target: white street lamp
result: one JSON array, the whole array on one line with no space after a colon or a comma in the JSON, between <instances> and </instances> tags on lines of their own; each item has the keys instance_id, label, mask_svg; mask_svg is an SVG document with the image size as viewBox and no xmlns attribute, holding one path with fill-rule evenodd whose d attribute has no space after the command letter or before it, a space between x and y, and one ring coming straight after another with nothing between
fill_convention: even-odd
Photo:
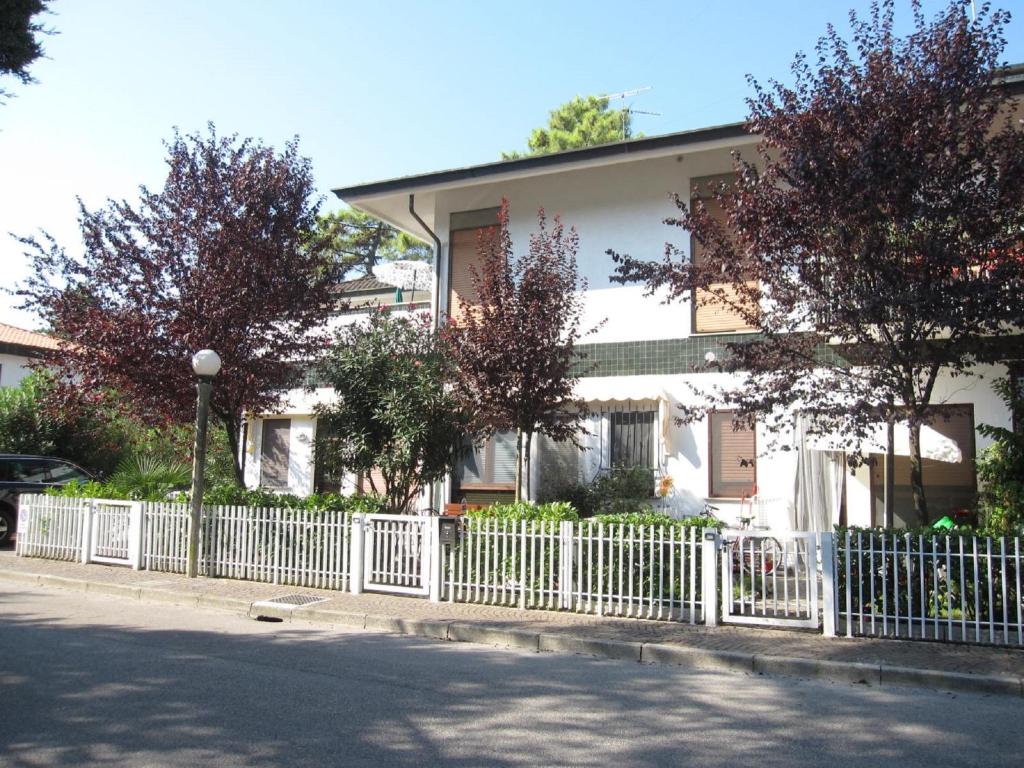
<instances>
[{"instance_id":1,"label":"white street lamp","mask_svg":"<svg viewBox=\"0 0 1024 768\"><path fill-rule=\"evenodd\" d=\"M191 509L186 570L186 577L196 578L198 570L198 550L199 530L204 489L204 475L209 405L213 377L220 371L221 359L215 351L207 349L196 352L192 359L192 368L198 378L197 387L197 408L191 495Z\"/></svg>"}]
</instances>

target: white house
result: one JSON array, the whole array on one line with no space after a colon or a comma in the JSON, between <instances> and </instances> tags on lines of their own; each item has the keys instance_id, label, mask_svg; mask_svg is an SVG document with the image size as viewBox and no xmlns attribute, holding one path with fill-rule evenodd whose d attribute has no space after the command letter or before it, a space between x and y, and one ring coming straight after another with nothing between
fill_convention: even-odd
<instances>
[{"instance_id":1,"label":"white house","mask_svg":"<svg viewBox=\"0 0 1024 768\"><path fill-rule=\"evenodd\" d=\"M48 352L58 350L59 341L47 335L26 330L4 323L0 323L0 387L16 387L31 371L31 362Z\"/></svg>"},{"instance_id":2,"label":"white house","mask_svg":"<svg viewBox=\"0 0 1024 768\"><path fill-rule=\"evenodd\" d=\"M352 492L360 487L361 478L350 476L338 478L325 477L316 465L313 448L316 431L315 405L330 401L333 391L327 388L318 388L312 391L298 388L285 393L279 410L272 414L254 414L247 420L242 440L242 462L246 487L260 487L284 493L306 495L316 491ZM333 329L359 321L376 308L387 307L397 314L430 311L429 293L423 281L411 290L404 290L370 275L340 283L337 290L342 308L330 318L329 327Z\"/></svg>"},{"instance_id":3,"label":"white house","mask_svg":"<svg viewBox=\"0 0 1024 768\"><path fill-rule=\"evenodd\" d=\"M646 466L674 483L664 505L674 515L698 514L709 500L727 517L739 514L744 497L757 491L752 511L763 525L826 527L835 522L863 525L881 522L882 470L845 471L842 453L816 450L790 435L796 450L770 452L763 429L735 433L728 413L716 413L701 423L678 426L671 417L677 405L694 399L689 383L701 385L722 374L694 372L729 339L750 331L732 313L712 306L696 309L691 301L662 304L657 297L645 297L643 287L612 285L608 249L656 259L668 239L681 247L683 232L660 223L675 212L671 192L690 198L704 195L709 182L731 172L733 149L752 157L757 139L735 124L358 185L334 190L346 203L437 245L439 255L433 308L439 317L459 312L460 301L474 301L469 265L474 263L479 229L494 225L501 198L510 200L513 244L524 249L541 207L579 230L579 271L587 279L585 328L607 318L597 333L586 339L585 349L596 370L581 382L580 391L596 414L589 425L589 450L582 453L538 439L534 446L532 488L541 496L570 480L589 481L595 474L622 465ZM940 382L936 401L960 406L951 419L932 426L960 449L959 463L926 461L925 478L933 511L971 507L976 488L973 458L988 442L974 431L978 423L1009 426L1010 416L990 387L993 378L1006 372L999 366L981 371L983 378ZM462 467L446 489L447 501L481 502L511 496L514 447L511 435L497 435ZM909 460L897 456L896 509L898 522L910 509Z\"/></svg>"}]
</instances>

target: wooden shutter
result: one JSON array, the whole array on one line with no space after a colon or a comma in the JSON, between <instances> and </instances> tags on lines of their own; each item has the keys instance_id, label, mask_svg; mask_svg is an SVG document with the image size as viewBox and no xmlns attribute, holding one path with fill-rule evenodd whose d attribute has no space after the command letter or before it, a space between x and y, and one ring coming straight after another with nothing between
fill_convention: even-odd
<instances>
[{"instance_id":1,"label":"wooden shutter","mask_svg":"<svg viewBox=\"0 0 1024 768\"><path fill-rule=\"evenodd\" d=\"M709 425L710 457L710 495L714 497L737 498L751 493L756 483L756 469L755 464L756 450L755 431L744 427L737 430L733 428L732 412L712 412L710 416Z\"/></svg>"},{"instance_id":2,"label":"wooden shutter","mask_svg":"<svg viewBox=\"0 0 1024 768\"><path fill-rule=\"evenodd\" d=\"M270 419L263 422L263 432L261 458L261 475L260 486L272 489L283 489L288 487L288 470L290 451L289 445L291 419Z\"/></svg>"},{"instance_id":3,"label":"wooden shutter","mask_svg":"<svg viewBox=\"0 0 1024 768\"><path fill-rule=\"evenodd\" d=\"M452 231L451 235L450 256L449 307L449 315L457 321L464 316L467 308L477 303L477 295L473 282L471 267L481 269L481 260L478 250L481 233L490 227Z\"/></svg>"},{"instance_id":4,"label":"wooden shutter","mask_svg":"<svg viewBox=\"0 0 1024 768\"><path fill-rule=\"evenodd\" d=\"M694 292L693 328L695 333L712 333L753 330L754 326L749 325L740 312L708 290L699 289ZM691 201L691 209L700 200L705 208L720 225L727 226L726 215L719 201L712 197L694 197ZM712 284L712 288L721 290L729 301L737 299L739 295L735 285L728 283ZM695 238L691 238L691 250L695 264L702 264L705 249ZM755 281L750 281L746 284L751 287L757 286Z\"/></svg>"}]
</instances>

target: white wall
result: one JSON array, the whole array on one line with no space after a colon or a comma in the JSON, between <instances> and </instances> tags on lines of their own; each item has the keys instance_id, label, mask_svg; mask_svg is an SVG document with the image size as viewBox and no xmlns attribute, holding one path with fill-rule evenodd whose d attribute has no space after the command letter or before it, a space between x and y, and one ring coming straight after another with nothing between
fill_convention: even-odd
<instances>
[{"instance_id":1,"label":"white wall","mask_svg":"<svg viewBox=\"0 0 1024 768\"><path fill-rule=\"evenodd\" d=\"M691 178L726 173L733 167L726 149L685 152L669 157L549 174L527 179L485 183L435 192L432 219L447 259L449 214L498 206L502 197L509 199L512 221L511 232L515 251L524 251L536 226L536 209L544 207L550 219L558 212L566 225L575 225L579 234L578 268L590 285L585 295L584 330L606 320L598 332L584 339L584 343L684 338L692 333L689 301L661 302L665 294L645 296L644 287L615 285L609 280L616 266L604 251L612 249L651 261L663 257L667 240L688 253L690 236L684 231L661 222L679 212L669 196L673 191L688 200ZM665 505L676 515L700 513L709 490L707 423L670 427L670 446L663 470L673 477L676 485ZM793 503L797 452L766 449L773 441L759 426L757 476L758 494L767 501L762 511L772 525L788 527ZM991 389L990 378L1001 370L985 369L986 381L943 378L936 390L936 402L973 403L976 423L1008 425L1009 415ZM624 397L632 390L649 391L653 382L662 387L674 402L699 403L700 398L687 384L706 387L715 377L710 374L623 376L614 378ZM870 495L866 470L846 478L849 522L866 525L870 517ZM715 500L727 520L739 512L738 501ZM442 312L446 307L448 261L442 267ZM978 453L989 443L978 435Z\"/></svg>"},{"instance_id":2,"label":"white wall","mask_svg":"<svg viewBox=\"0 0 1024 768\"><path fill-rule=\"evenodd\" d=\"M621 286L610 281L616 265L606 253L608 249L649 260L661 259L668 241L689 253L689 235L685 230L662 223L665 218L680 214L670 195L675 192L688 201L690 190L690 178L730 172L733 163L725 148L698 152L683 152L673 156L503 182L483 184L435 193L433 217L444 255L441 292L442 310L446 309L450 213L496 207L504 196L510 201L512 243L517 253L527 250L530 234L537 230L537 210L543 206L550 222L557 213L565 226L575 226L579 235L578 266L588 285L585 329L606 318L606 324L587 342L602 342L686 337L690 332L690 309L687 301L664 305L656 298L644 297L642 286Z\"/></svg>"},{"instance_id":3,"label":"white wall","mask_svg":"<svg viewBox=\"0 0 1024 768\"><path fill-rule=\"evenodd\" d=\"M0 354L0 387L12 387L16 386L27 376L32 372L29 366L29 358L23 356L7 354Z\"/></svg>"}]
</instances>

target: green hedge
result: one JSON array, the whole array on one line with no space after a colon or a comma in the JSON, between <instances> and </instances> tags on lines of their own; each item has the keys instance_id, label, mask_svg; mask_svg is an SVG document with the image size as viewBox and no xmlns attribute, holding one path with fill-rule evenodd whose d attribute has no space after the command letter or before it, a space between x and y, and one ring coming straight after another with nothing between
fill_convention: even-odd
<instances>
[{"instance_id":1,"label":"green hedge","mask_svg":"<svg viewBox=\"0 0 1024 768\"><path fill-rule=\"evenodd\" d=\"M1016 616L1022 596L1017 591L1017 564L1012 556L1016 553L1014 538L987 537L962 529L945 532L924 528L895 531L876 528L837 528L835 543L839 604L845 607L848 596L853 615L880 616L884 607L890 615L897 613L905 618L910 613L917 619L985 620L991 615L999 619L1005 609L1010 616ZM850 552L845 549L845 536L848 531L851 539ZM999 556L1005 543L1007 557L1004 561ZM922 596L926 615L920 616ZM992 554L991 561L987 553L990 541ZM1002 587L1004 582L1008 586L1004 596ZM977 565L978 579L973 577ZM973 552L977 541L977 557Z\"/></svg>"},{"instance_id":2,"label":"green hedge","mask_svg":"<svg viewBox=\"0 0 1024 768\"><path fill-rule=\"evenodd\" d=\"M468 519L522 521L554 522L569 521L578 521L579 516L575 508L567 502L551 502L544 504L534 504L530 502L515 502L507 504L497 504L475 510L468 510L465 515Z\"/></svg>"},{"instance_id":3,"label":"green hedge","mask_svg":"<svg viewBox=\"0 0 1024 768\"><path fill-rule=\"evenodd\" d=\"M314 494L304 497L288 494L278 494L262 489L246 489L231 485L221 485L207 489L204 495L204 504L223 506L241 506L257 508L274 508L309 511L318 510L334 510L352 513L377 513L383 511L384 505L382 500L375 496L343 496L336 494ZM168 496L162 493L141 494L127 491L111 483L102 483L95 481L84 483L74 481L62 487L47 490L48 495L77 498L129 499L144 501L168 501L176 503L188 503L188 494L179 493Z\"/></svg>"},{"instance_id":4,"label":"green hedge","mask_svg":"<svg viewBox=\"0 0 1024 768\"><path fill-rule=\"evenodd\" d=\"M598 515L591 519L597 523L603 523L607 525L660 526L669 528L686 529L694 527L701 528L709 527L720 531L724 526L723 522L714 518L703 516L695 516L683 518L674 518L662 513L652 511L644 513L626 513Z\"/></svg>"}]
</instances>

